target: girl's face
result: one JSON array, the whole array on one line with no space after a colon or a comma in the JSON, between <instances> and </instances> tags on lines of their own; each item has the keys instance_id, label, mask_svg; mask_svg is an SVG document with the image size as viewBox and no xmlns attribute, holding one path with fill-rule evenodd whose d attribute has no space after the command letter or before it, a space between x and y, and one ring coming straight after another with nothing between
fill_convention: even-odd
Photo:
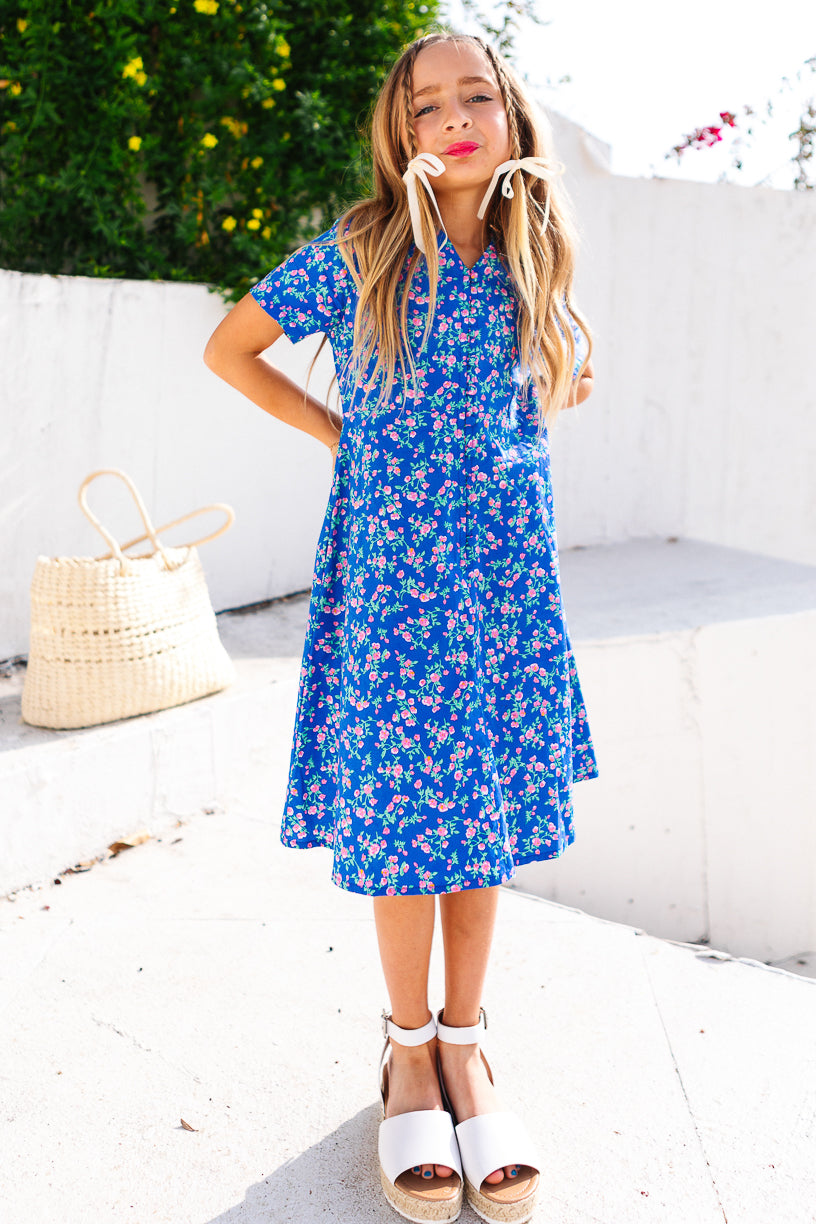
<instances>
[{"instance_id":1,"label":"girl's face","mask_svg":"<svg viewBox=\"0 0 816 1224\"><path fill-rule=\"evenodd\" d=\"M510 158L511 150L507 118L501 93L490 62L480 48L468 43L440 42L424 48L414 62L412 85L413 107L412 113L418 153L434 153L445 163L446 173L434 182L434 190L438 193L446 189L473 187L489 183L495 167Z\"/></svg>"}]
</instances>

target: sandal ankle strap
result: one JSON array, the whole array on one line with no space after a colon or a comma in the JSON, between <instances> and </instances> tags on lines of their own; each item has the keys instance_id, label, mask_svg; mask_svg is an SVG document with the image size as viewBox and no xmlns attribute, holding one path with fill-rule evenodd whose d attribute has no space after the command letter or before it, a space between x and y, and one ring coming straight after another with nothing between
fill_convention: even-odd
<instances>
[{"instance_id":1,"label":"sandal ankle strap","mask_svg":"<svg viewBox=\"0 0 816 1224\"><path fill-rule=\"evenodd\" d=\"M449 1026L443 1023L440 1018L444 1011L444 1007L436 1015L436 1027L438 1038L442 1041L460 1045L477 1043L481 1035L487 1028L487 1016L484 1008L480 1008L479 1019L475 1025L461 1027Z\"/></svg>"},{"instance_id":2,"label":"sandal ankle strap","mask_svg":"<svg viewBox=\"0 0 816 1224\"><path fill-rule=\"evenodd\" d=\"M404 1046L417 1046L428 1042L437 1032L437 1022L432 1012L430 1020L423 1026L417 1029L404 1029L394 1023L387 1011L383 1009L382 1016L384 1036Z\"/></svg>"}]
</instances>

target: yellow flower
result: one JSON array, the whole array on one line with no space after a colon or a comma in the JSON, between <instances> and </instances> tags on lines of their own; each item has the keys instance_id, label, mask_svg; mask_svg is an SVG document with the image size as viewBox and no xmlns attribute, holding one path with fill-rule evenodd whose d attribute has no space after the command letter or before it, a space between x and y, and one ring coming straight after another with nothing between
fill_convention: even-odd
<instances>
[{"instance_id":1,"label":"yellow flower","mask_svg":"<svg viewBox=\"0 0 816 1224\"><path fill-rule=\"evenodd\" d=\"M263 213L261 209L257 208L252 210L252 217L257 219L261 219L263 217Z\"/></svg>"},{"instance_id":2,"label":"yellow flower","mask_svg":"<svg viewBox=\"0 0 816 1224\"><path fill-rule=\"evenodd\" d=\"M286 86L286 82L281 78L277 78L272 81L272 88L279 92L285 90Z\"/></svg>"},{"instance_id":3,"label":"yellow flower","mask_svg":"<svg viewBox=\"0 0 816 1224\"><path fill-rule=\"evenodd\" d=\"M142 143L142 138L139 136L131 136L128 141L128 148L132 151L139 151Z\"/></svg>"},{"instance_id":4,"label":"yellow flower","mask_svg":"<svg viewBox=\"0 0 816 1224\"><path fill-rule=\"evenodd\" d=\"M234 230L237 224L237 222L235 218L231 216L227 216L222 223L222 227L225 231L230 232Z\"/></svg>"},{"instance_id":5,"label":"yellow flower","mask_svg":"<svg viewBox=\"0 0 816 1224\"><path fill-rule=\"evenodd\" d=\"M263 159L261 156L257 156L252 159L250 164L253 169L258 169L263 163Z\"/></svg>"},{"instance_id":6,"label":"yellow flower","mask_svg":"<svg viewBox=\"0 0 816 1224\"><path fill-rule=\"evenodd\" d=\"M125 66L122 72L122 77L125 78L131 77L136 78L138 74L142 72L144 67L142 57L138 56L128 62Z\"/></svg>"},{"instance_id":7,"label":"yellow flower","mask_svg":"<svg viewBox=\"0 0 816 1224\"><path fill-rule=\"evenodd\" d=\"M13 96L19 96L22 91L22 86L20 82L12 82L9 88L9 93Z\"/></svg>"},{"instance_id":8,"label":"yellow flower","mask_svg":"<svg viewBox=\"0 0 816 1224\"><path fill-rule=\"evenodd\" d=\"M203 146L210 149L215 147L218 143L218 138L211 133L206 133L202 138L201 143Z\"/></svg>"},{"instance_id":9,"label":"yellow flower","mask_svg":"<svg viewBox=\"0 0 816 1224\"><path fill-rule=\"evenodd\" d=\"M260 229L260 221L254 218L247 221L247 229L254 231Z\"/></svg>"},{"instance_id":10,"label":"yellow flower","mask_svg":"<svg viewBox=\"0 0 816 1224\"><path fill-rule=\"evenodd\" d=\"M238 139L245 135L248 129L248 124L239 121L232 117L223 117L220 121L222 125L227 127L234 137Z\"/></svg>"},{"instance_id":11,"label":"yellow flower","mask_svg":"<svg viewBox=\"0 0 816 1224\"><path fill-rule=\"evenodd\" d=\"M134 75L134 79L139 86L144 86L147 80L147 74L143 71L137 71Z\"/></svg>"},{"instance_id":12,"label":"yellow flower","mask_svg":"<svg viewBox=\"0 0 816 1224\"><path fill-rule=\"evenodd\" d=\"M194 7L197 12L208 15L215 15L219 6L217 0L194 0Z\"/></svg>"},{"instance_id":13,"label":"yellow flower","mask_svg":"<svg viewBox=\"0 0 816 1224\"><path fill-rule=\"evenodd\" d=\"M28 21L19 17L16 22L18 31L21 35L24 32L28 25Z\"/></svg>"},{"instance_id":14,"label":"yellow flower","mask_svg":"<svg viewBox=\"0 0 816 1224\"><path fill-rule=\"evenodd\" d=\"M268 97L263 100L261 104L263 109L270 109L276 105L274 98Z\"/></svg>"},{"instance_id":15,"label":"yellow flower","mask_svg":"<svg viewBox=\"0 0 816 1224\"><path fill-rule=\"evenodd\" d=\"M271 227L267 226L262 231L262 236L266 241L271 237L272 232Z\"/></svg>"},{"instance_id":16,"label":"yellow flower","mask_svg":"<svg viewBox=\"0 0 816 1224\"><path fill-rule=\"evenodd\" d=\"M276 43L276 50L278 55L282 58L289 58L291 50L289 45L284 38L279 38Z\"/></svg>"}]
</instances>

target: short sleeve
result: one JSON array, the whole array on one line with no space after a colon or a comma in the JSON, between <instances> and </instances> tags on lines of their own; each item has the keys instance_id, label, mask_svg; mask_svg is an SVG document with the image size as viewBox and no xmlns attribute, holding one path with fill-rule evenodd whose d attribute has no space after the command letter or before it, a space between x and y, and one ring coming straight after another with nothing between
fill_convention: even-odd
<instances>
[{"instance_id":1,"label":"short sleeve","mask_svg":"<svg viewBox=\"0 0 816 1224\"><path fill-rule=\"evenodd\" d=\"M329 230L297 250L249 290L262 308L274 318L292 343L319 332L330 333L333 324L344 314L348 288L348 270L334 241L337 231L337 221Z\"/></svg>"}]
</instances>

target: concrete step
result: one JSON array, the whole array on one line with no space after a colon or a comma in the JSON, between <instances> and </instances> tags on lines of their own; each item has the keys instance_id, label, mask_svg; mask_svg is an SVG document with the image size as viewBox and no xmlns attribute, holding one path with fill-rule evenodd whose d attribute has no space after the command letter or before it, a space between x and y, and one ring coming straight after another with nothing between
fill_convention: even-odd
<instances>
[{"instance_id":1,"label":"concrete step","mask_svg":"<svg viewBox=\"0 0 816 1224\"><path fill-rule=\"evenodd\" d=\"M294 719L297 684L308 610L308 593L250 611L218 614L219 633L236 666L237 680L227 689L184 705L95 727L62 731L32 727L21 720L22 667L0 684L0 851L0 895L59 874L77 862L103 853L110 842L147 826L153 832L170 829L176 820L225 806L244 789L248 772L271 761L286 769Z\"/></svg>"},{"instance_id":2,"label":"concrete step","mask_svg":"<svg viewBox=\"0 0 816 1224\"><path fill-rule=\"evenodd\" d=\"M680 941L707 939L712 946L767 962L816 964L816 623L816 568L691 540L648 540L565 552L562 565L564 599L598 756L600 777L576 787L576 842L560 860L522 867L515 881L525 890Z\"/></svg>"}]
</instances>

